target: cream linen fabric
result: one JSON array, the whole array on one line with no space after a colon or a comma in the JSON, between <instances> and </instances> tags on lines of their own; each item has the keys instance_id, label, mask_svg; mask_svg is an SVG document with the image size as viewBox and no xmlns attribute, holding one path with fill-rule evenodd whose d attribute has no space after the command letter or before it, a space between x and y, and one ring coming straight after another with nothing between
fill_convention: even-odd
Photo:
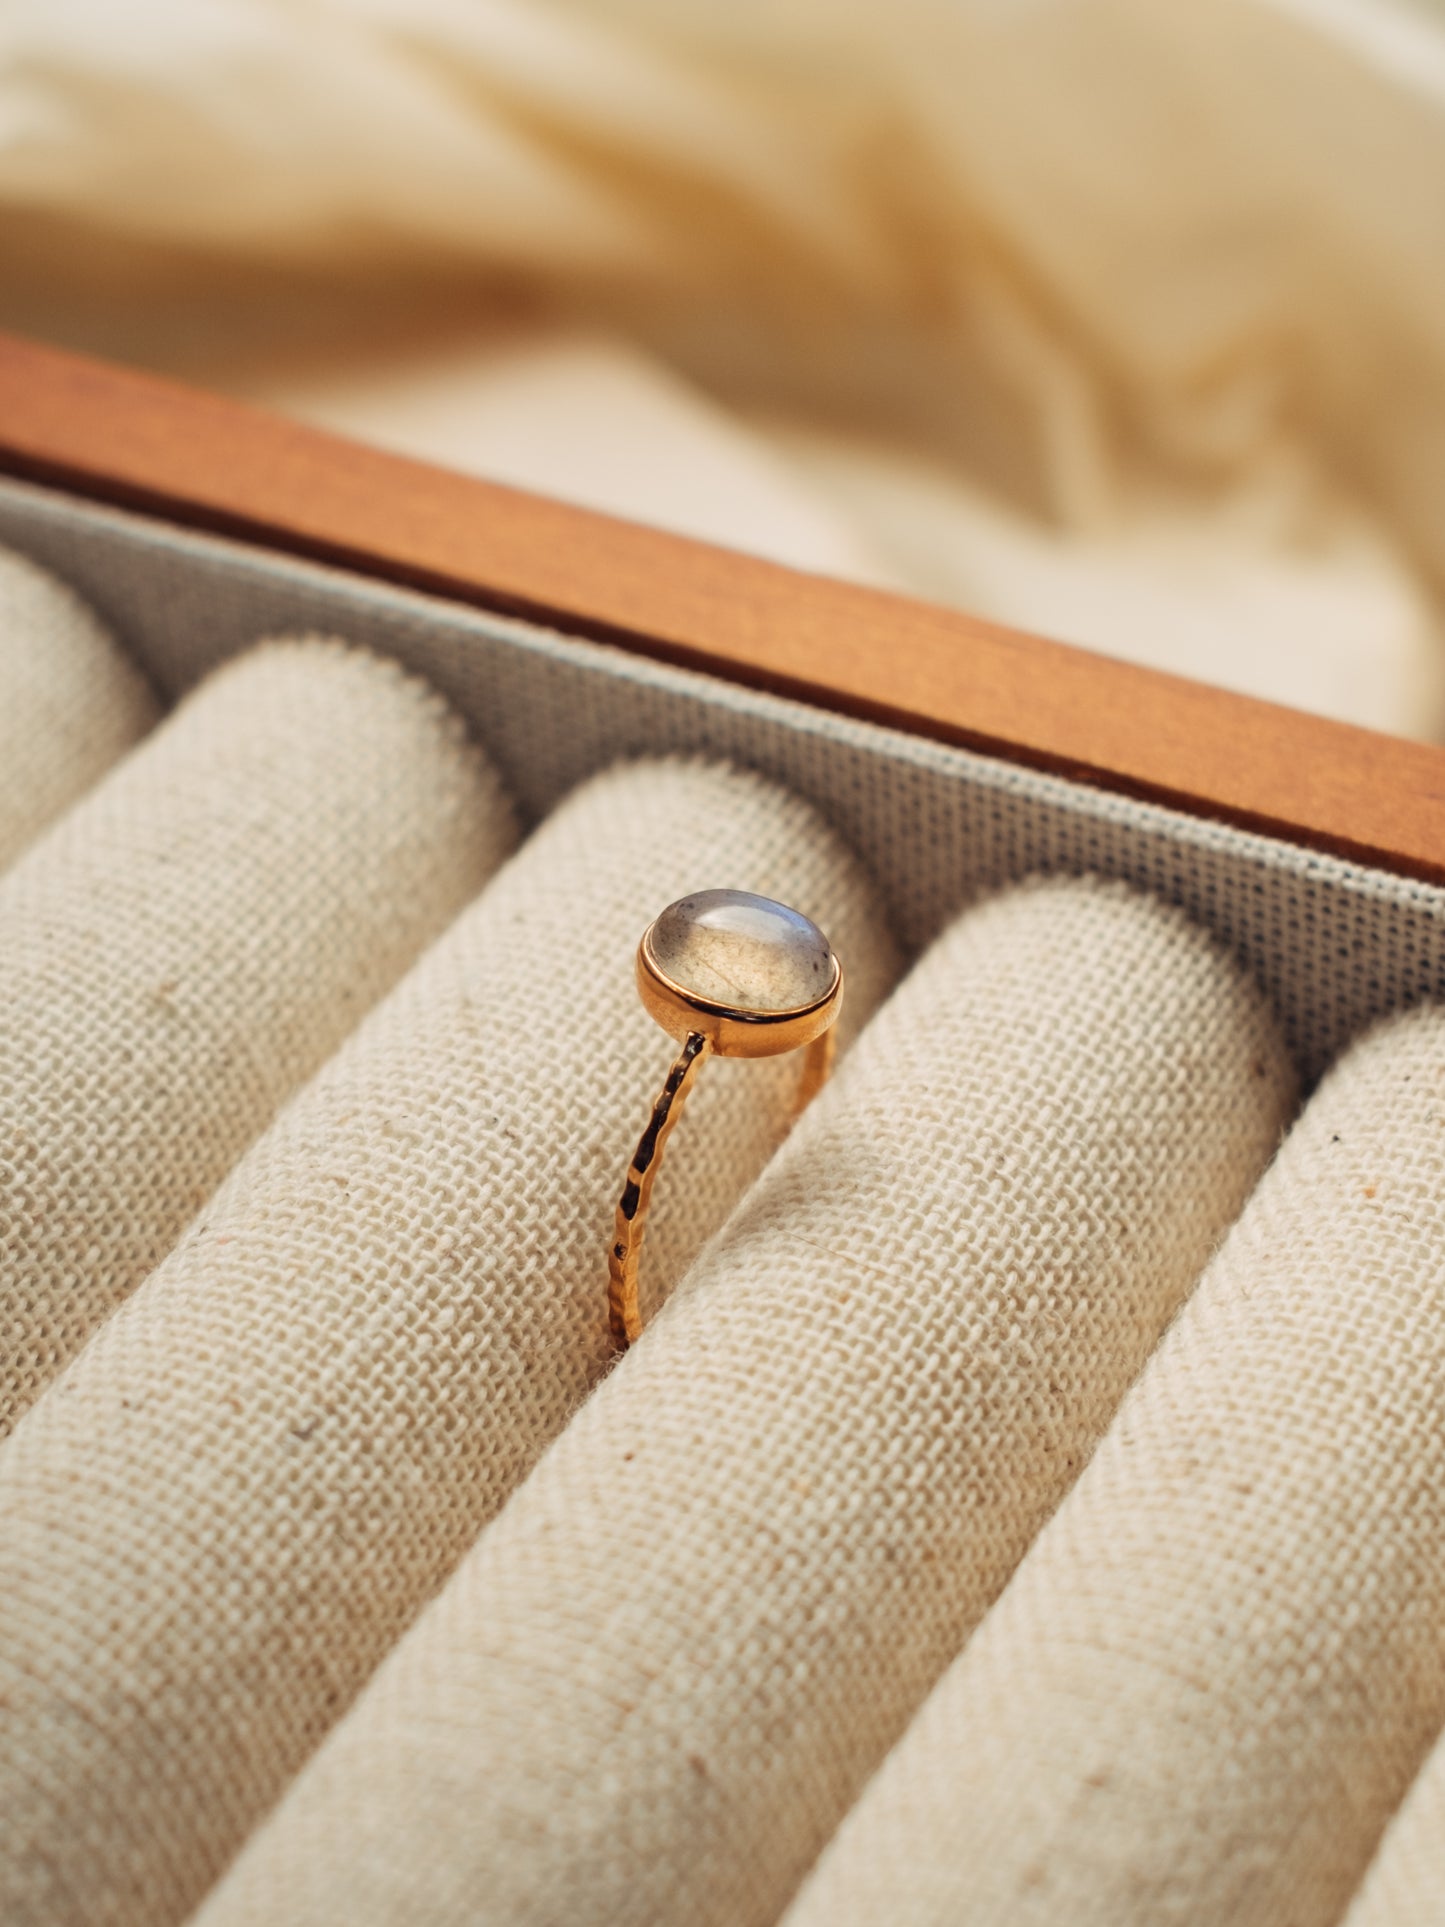
<instances>
[{"instance_id":1,"label":"cream linen fabric","mask_svg":"<svg viewBox=\"0 0 1445 1927\"><path fill-rule=\"evenodd\" d=\"M475 728L528 820L539 821L582 780L628 756L689 752L741 763L809 800L846 840L885 893L891 922L906 947L921 951L965 905L985 891L1036 873L1114 876L1179 906L1213 933L1267 993L1307 1086L1376 1018L1445 991L1445 888L1300 848L1252 832L632 655L627 652L404 589L0 479L0 533L105 596L161 688L186 688L204 665L260 634L326 629L357 638L441 689Z\"/></svg>"},{"instance_id":2,"label":"cream linen fabric","mask_svg":"<svg viewBox=\"0 0 1445 1927\"><path fill-rule=\"evenodd\" d=\"M1445 567L1445 30L1438 0L1027 0L691 0L6 0L0 47L0 322L278 400L434 454L813 565L892 574L984 612L1392 728L1445 729L1437 594ZM497 330L548 339L580 329L590 373L566 345L549 381L490 353ZM515 377L540 433L518 441L490 404ZM844 437L840 461L794 464L790 429Z\"/></svg>"},{"instance_id":3,"label":"cream linen fabric","mask_svg":"<svg viewBox=\"0 0 1445 1927\"><path fill-rule=\"evenodd\" d=\"M1343 1927L1441 1927L1445 1920L1445 1743L1437 1743L1397 1814L1391 1822L1360 1891L1344 1917Z\"/></svg>"},{"instance_id":4,"label":"cream linen fabric","mask_svg":"<svg viewBox=\"0 0 1445 1927\"><path fill-rule=\"evenodd\" d=\"M862 1927L862 1923L1098 1927L1322 1927L1337 1920L1392 1808L1445 1715L1445 1528L1438 1500L1445 1474L1440 1388L1445 1360L1445 1012L1439 1005L1378 1026L1329 1074L1077 1486L830 1847L788 1927Z\"/></svg>"},{"instance_id":5,"label":"cream linen fabric","mask_svg":"<svg viewBox=\"0 0 1445 1927\"><path fill-rule=\"evenodd\" d=\"M113 1307L154 1266L248 1142L494 869L513 839L512 819L495 777L447 704L393 664L329 641L272 642L215 675L0 881L0 951L5 969L6 1021L0 1036L0 1435Z\"/></svg>"},{"instance_id":6,"label":"cream linen fabric","mask_svg":"<svg viewBox=\"0 0 1445 1927\"><path fill-rule=\"evenodd\" d=\"M19 555L0 548L0 870L118 760L157 721L159 705L140 674L96 616L69 588Z\"/></svg>"},{"instance_id":7,"label":"cream linen fabric","mask_svg":"<svg viewBox=\"0 0 1445 1927\"><path fill-rule=\"evenodd\" d=\"M768 783L723 767L677 762L630 768L594 781L563 806L245 1157L194 1228L0 1451L0 1914L8 1924L171 1923L185 1913L608 1363L605 1255L625 1165L674 1050L640 1008L632 977L633 950L648 916L702 881L749 886L797 902L825 923L847 962L852 1023L866 1017L898 966L869 884L813 812ZM676 1278L784 1131L797 1062L709 1065L671 1146L649 1245L652 1291Z\"/></svg>"},{"instance_id":8,"label":"cream linen fabric","mask_svg":"<svg viewBox=\"0 0 1445 1927\"><path fill-rule=\"evenodd\" d=\"M1273 1149L1294 1089L1272 1017L1234 965L1179 914L1122 888L1086 881L1022 887L964 915L910 976L644 1339L608 1378L396 1651L197 1917L208 1927L347 1923L763 1922L773 1920L857 1789L1071 1482L1124 1388Z\"/></svg>"}]
</instances>

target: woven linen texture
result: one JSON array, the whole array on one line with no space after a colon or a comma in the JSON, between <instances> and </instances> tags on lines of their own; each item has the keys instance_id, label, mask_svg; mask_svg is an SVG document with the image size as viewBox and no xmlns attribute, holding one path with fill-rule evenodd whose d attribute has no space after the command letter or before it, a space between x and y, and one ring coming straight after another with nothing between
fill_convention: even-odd
<instances>
[{"instance_id":1,"label":"woven linen texture","mask_svg":"<svg viewBox=\"0 0 1445 1927\"><path fill-rule=\"evenodd\" d=\"M891 1000L662 1315L600 1388L397 1649L201 1911L205 1927L282 1923L759 1923L774 1920L845 1808L1076 1474L1113 1407L1275 1147L1294 1088L1273 1019L1241 972L1180 915L1119 886L1087 881L1028 886L984 903L957 923Z\"/></svg>"},{"instance_id":2,"label":"woven linen texture","mask_svg":"<svg viewBox=\"0 0 1445 1927\"><path fill-rule=\"evenodd\" d=\"M89 607L72 590L18 554L0 548L0 871L7 867L31 841L108 770L157 721L159 706L143 677Z\"/></svg>"},{"instance_id":3,"label":"woven linen texture","mask_svg":"<svg viewBox=\"0 0 1445 1927\"><path fill-rule=\"evenodd\" d=\"M1344 1927L1445 1927L1445 1740L1437 1743L1390 1825L1359 1892L1344 1918Z\"/></svg>"},{"instance_id":4,"label":"woven linen texture","mask_svg":"<svg viewBox=\"0 0 1445 1927\"><path fill-rule=\"evenodd\" d=\"M1322 1927L1337 1920L1387 1817L1445 1714L1445 1524L1438 1498L1445 1481L1445 1009L1431 1006L1377 1028L1327 1077L1081 1479L998 1604L850 1817L790 1918L790 1927L871 1923L1069 1923L1069 1927Z\"/></svg>"},{"instance_id":5,"label":"woven linen texture","mask_svg":"<svg viewBox=\"0 0 1445 1927\"><path fill-rule=\"evenodd\" d=\"M0 947L6 963L6 1022L0 1036L0 1435L102 1319L160 1259L247 1143L482 883L512 843L512 816L495 777L443 700L389 662L329 641L271 643L218 673L0 879Z\"/></svg>"},{"instance_id":6,"label":"woven linen texture","mask_svg":"<svg viewBox=\"0 0 1445 1927\"><path fill-rule=\"evenodd\" d=\"M17 1923L164 1923L179 1920L608 1363L605 1256L627 1161L677 1047L642 1012L633 979L634 948L650 915L700 881L746 886L796 902L824 924L847 962L850 1021L856 1026L890 985L898 960L862 872L811 811L760 779L714 766L667 762L601 777L562 807L254 1147L185 1238L0 1451L0 1918ZM709 1064L670 1145L648 1243L652 1296L679 1274L784 1133L798 1060Z\"/></svg>"},{"instance_id":7,"label":"woven linen texture","mask_svg":"<svg viewBox=\"0 0 1445 1927\"><path fill-rule=\"evenodd\" d=\"M691 752L740 762L812 801L878 881L901 942L921 950L981 891L1041 872L1116 876L1186 910L1242 961L1273 1002L1304 1080L1311 1085L1373 1018L1445 991L1445 889L1283 843L1242 829L817 708L481 610L0 477L0 534L58 570L116 618L159 688L175 692L259 634L325 627L392 656L443 692L471 722L528 820L541 820L581 779L628 756Z\"/></svg>"}]
</instances>

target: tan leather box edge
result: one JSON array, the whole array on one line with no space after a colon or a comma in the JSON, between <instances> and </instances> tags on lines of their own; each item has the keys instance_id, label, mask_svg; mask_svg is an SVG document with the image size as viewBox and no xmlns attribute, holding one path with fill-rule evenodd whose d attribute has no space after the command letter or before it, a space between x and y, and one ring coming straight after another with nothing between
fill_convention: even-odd
<instances>
[{"instance_id":1,"label":"tan leather box edge","mask_svg":"<svg viewBox=\"0 0 1445 1927\"><path fill-rule=\"evenodd\" d=\"M932 605L801 572L374 450L197 389L0 334L0 471L511 614L761 688L1435 882L1445 882L1445 749L1361 730L1011 630Z\"/></svg>"}]
</instances>

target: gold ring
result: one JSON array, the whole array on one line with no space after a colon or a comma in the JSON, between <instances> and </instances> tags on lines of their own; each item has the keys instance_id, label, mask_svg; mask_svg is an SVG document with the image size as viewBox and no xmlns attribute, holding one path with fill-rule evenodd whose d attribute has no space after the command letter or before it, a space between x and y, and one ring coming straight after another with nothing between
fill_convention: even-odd
<instances>
[{"instance_id":1,"label":"gold ring","mask_svg":"<svg viewBox=\"0 0 1445 1927\"><path fill-rule=\"evenodd\" d=\"M843 996L843 970L823 932L805 915L771 899L739 890L717 889L691 894L669 905L646 929L637 951L635 975L646 1011L681 1045L633 1158L617 1210L614 1239L609 1254L609 1320L614 1343L623 1351L642 1333L636 1281L651 1192L665 1144L706 1056L761 1058L807 1047L794 1104L795 1118L825 1081L831 1068L837 1019Z\"/></svg>"}]
</instances>

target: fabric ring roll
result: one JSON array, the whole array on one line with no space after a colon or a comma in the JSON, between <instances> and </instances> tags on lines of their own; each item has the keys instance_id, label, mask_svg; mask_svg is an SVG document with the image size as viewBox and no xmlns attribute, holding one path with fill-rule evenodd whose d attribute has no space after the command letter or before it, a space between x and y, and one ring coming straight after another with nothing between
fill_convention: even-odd
<instances>
[{"instance_id":1,"label":"fabric ring roll","mask_svg":"<svg viewBox=\"0 0 1445 1927\"><path fill-rule=\"evenodd\" d=\"M404 1923L697 1921L741 1927L774 1921L853 1797L1070 1485L1125 1389L1274 1150L1295 1086L1273 1017L1234 963L1180 914L1121 886L1087 880L1028 885L979 904L937 943L882 1012L661 1316L598 1390L411 1630L200 1912L206 1927Z\"/></svg>"},{"instance_id":2,"label":"fabric ring roll","mask_svg":"<svg viewBox=\"0 0 1445 1927\"><path fill-rule=\"evenodd\" d=\"M511 811L494 775L450 708L430 689L383 659L324 640L268 643L217 672L0 880L0 954L4 960L8 1019L0 1036L0 1435L169 1247L248 1143L494 870L515 839Z\"/></svg>"},{"instance_id":3,"label":"fabric ring roll","mask_svg":"<svg viewBox=\"0 0 1445 1927\"><path fill-rule=\"evenodd\" d=\"M91 609L68 587L18 554L0 548L0 871L148 732L159 718L159 705L142 675Z\"/></svg>"},{"instance_id":4,"label":"fabric ring roll","mask_svg":"<svg viewBox=\"0 0 1445 1927\"><path fill-rule=\"evenodd\" d=\"M1132 1927L1185 1918L1195 1927L1323 1927L1338 1920L1389 1815L1445 1714L1445 1525L1437 1498L1445 1480L1440 1391L1445 1362L1445 1010L1428 1007L1374 1029L1328 1075L1093 1460L995 1609L849 1818L790 1917L790 1927L893 1922Z\"/></svg>"},{"instance_id":5,"label":"fabric ring roll","mask_svg":"<svg viewBox=\"0 0 1445 1927\"><path fill-rule=\"evenodd\" d=\"M709 879L786 897L823 923L848 961L851 1022L865 1018L899 968L873 889L811 809L759 778L717 766L670 761L620 770L574 793L252 1149L198 1221L0 1452L0 1916L12 1920L160 1927L184 1917L400 1632L610 1363L605 1263L619 1164L672 1049L638 1003L632 972L639 931L662 903ZM796 1070L781 1061L714 1065L677 1139L647 1249L646 1290L661 1296L763 1163L786 1127Z\"/></svg>"},{"instance_id":6,"label":"fabric ring roll","mask_svg":"<svg viewBox=\"0 0 1445 1927\"><path fill-rule=\"evenodd\" d=\"M1392 1820L1360 1890L1344 1918L1343 1927L1445 1927L1445 1741L1436 1744L1401 1807Z\"/></svg>"}]
</instances>

